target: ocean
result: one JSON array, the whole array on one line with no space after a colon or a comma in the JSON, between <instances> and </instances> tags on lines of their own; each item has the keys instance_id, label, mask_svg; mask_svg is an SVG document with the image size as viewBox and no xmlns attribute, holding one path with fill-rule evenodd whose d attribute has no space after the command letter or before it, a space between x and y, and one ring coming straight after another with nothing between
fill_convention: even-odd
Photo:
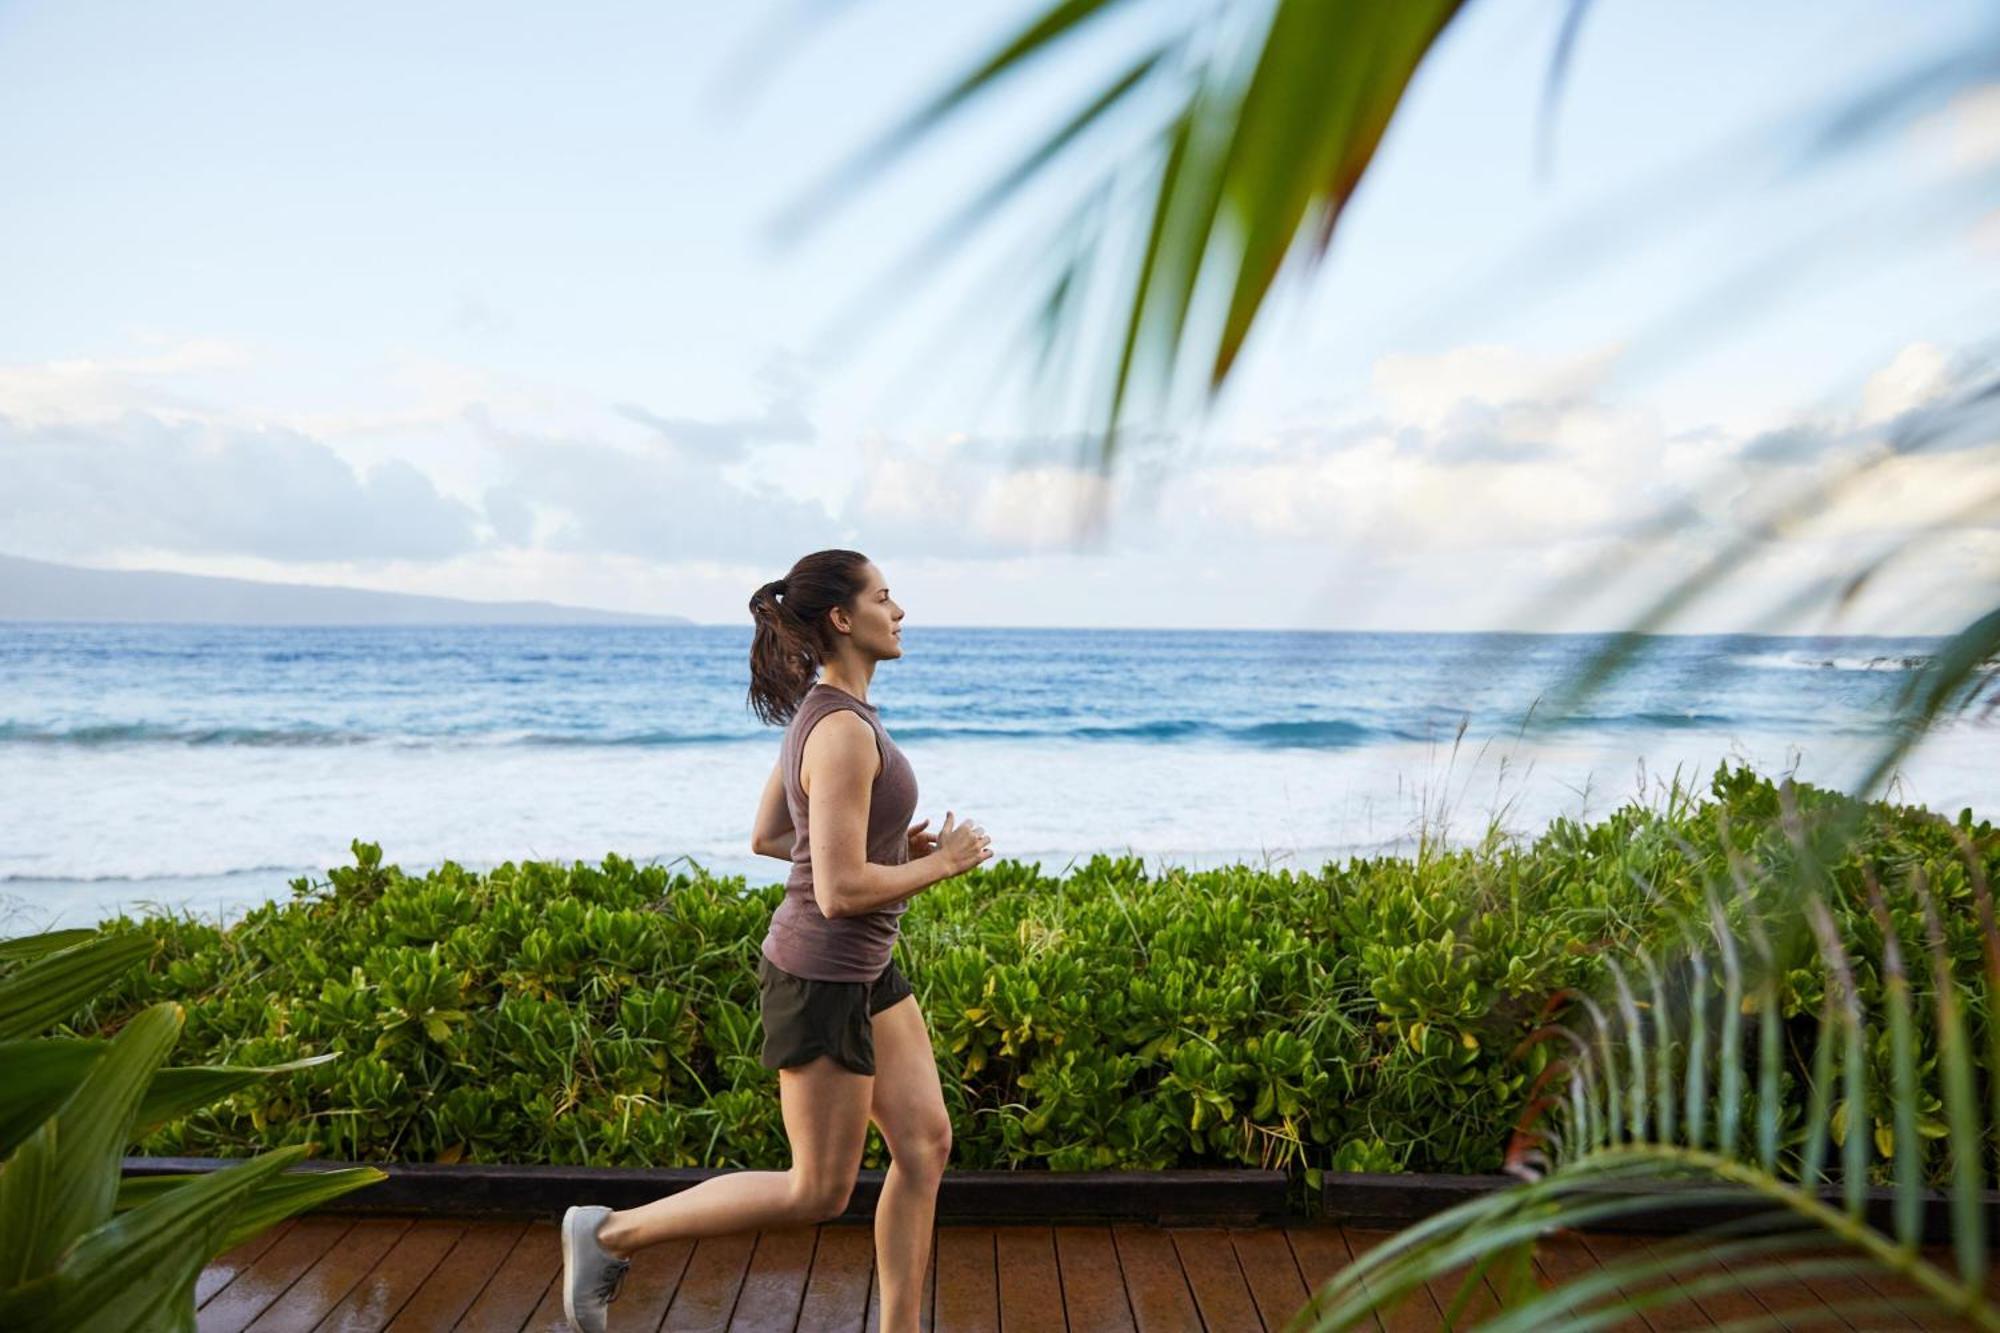
<instances>
[{"instance_id":1,"label":"ocean","mask_svg":"<svg viewBox=\"0 0 2000 1333\"><path fill-rule=\"evenodd\" d=\"M628 858L777 883L787 865L748 850L751 817L780 741L746 706L749 626L285 628L8 622L0 630L0 934L94 922L119 913L186 912L226 922L260 900L288 898L287 881L350 862L350 839L381 843L385 859L413 872L450 860L481 870L508 860ZM1497 826L1530 837L1559 815L1593 819L1628 800L1654 798L1672 773L1701 786L1723 759L1836 787L1855 782L1879 743L1887 704L1936 640L1682 635L1653 639L1638 663L1567 718L1549 719L1547 697L1601 639L1575 635L937 628L906 624L903 658L879 665L868 695L914 766L932 831L949 811L986 827L996 855L1060 872L1099 853L1142 856L1151 869L1236 863L1310 870L1349 856L1408 852L1421 835L1463 845ZM1930 734L1904 763L1892 796L1948 814L2000 812L2000 723L1967 715Z\"/></svg>"}]
</instances>

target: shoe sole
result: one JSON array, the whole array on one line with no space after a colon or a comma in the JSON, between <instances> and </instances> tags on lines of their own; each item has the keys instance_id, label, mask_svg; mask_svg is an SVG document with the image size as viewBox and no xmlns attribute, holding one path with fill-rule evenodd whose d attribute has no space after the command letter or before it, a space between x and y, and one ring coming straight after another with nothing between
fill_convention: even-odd
<instances>
[{"instance_id":1,"label":"shoe sole","mask_svg":"<svg viewBox=\"0 0 2000 1333\"><path fill-rule=\"evenodd\" d=\"M563 1260L563 1307L568 1327L572 1333L581 1333L582 1327L575 1314L572 1295L573 1289L572 1276L575 1271L575 1262L572 1219L577 1210L576 1206L571 1206L564 1215L561 1231L561 1248Z\"/></svg>"}]
</instances>

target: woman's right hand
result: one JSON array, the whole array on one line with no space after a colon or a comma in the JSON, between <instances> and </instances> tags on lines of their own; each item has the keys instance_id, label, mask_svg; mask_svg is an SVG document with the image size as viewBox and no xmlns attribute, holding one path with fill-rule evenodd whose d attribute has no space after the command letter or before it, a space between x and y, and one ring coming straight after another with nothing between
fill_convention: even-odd
<instances>
[{"instance_id":1,"label":"woman's right hand","mask_svg":"<svg viewBox=\"0 0 2000 1333\"><path fill-rule=\"evenodd\" d=\"M955 825L953 813L948 811L938 837L938 845L934 853L944 859L952 875L963 873L991 857L990 840L981 826L969 821Z\"/></svg>"}]
</instances>

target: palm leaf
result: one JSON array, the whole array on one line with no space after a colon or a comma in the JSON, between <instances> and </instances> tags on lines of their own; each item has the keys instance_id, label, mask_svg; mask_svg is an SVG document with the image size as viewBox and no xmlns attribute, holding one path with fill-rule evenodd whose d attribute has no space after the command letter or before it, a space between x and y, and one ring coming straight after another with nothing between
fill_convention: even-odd
<instances>
[{"instance_id":1,"label":"palm leaf","mask_svg":"<svg viewBox=\"0 0 2000 1333\"><path fill-rule=\"evenodd\" d=\"M30 960L59 949L66 948L96 936L97 932L90 928L73 928L4 939L0 939L0 964Z\"/></svg>"},{"instance_id":2,"label":"palm leaf","mask_svg":"<svg viewBox=\"0 0 2000 1333\"><path fill-rule=\"evenodd\" d=\"M228 1065L160 1068L146 1091L135 1118L134 1135L143 1134L204 1107L244 1087L270 1076L313 1068L338 1058L338 1052L326 1052L271 1066L238 1066Z\"/></svg>"},{"instance_id":3,"label":"palm leaf","mask_svg":"<svg viewBox=\"0 0 2000 1333\"><path fill-rule=\"evenodd\" d=\"M37 956L0 979L0 1041L33 1036L73 1014L110 982L153 951L154 940L139 932L98 937L93 931L88 939L49 951L43 946L13 941L22 951Z\"/></svg>"},{"instance_id":4,"label":"palm leaf","mask_svg":"<svg viewBox=\"0 0 2000 1333\"><path fill-rule=\"evenodd\" d=\"M45 1037L0 1043L0 1066L8 1075L0 1085L0 1159L4 1159L42 1120L57 1113L112 1044L106 1039ZM209 1066L160 1068L146 1087L131 1131L136 1137L204 1107L264 1077L311 1068L337 1058L337 1053L330 1052L272 1066Z\"/></svg>"},{"instance_id":5,"label":"palm leaf","mask_svg":"<svg viewBox=\"0 0 2000 1333\"><path fill-rule=\"evenodd\" d=\"M36 1278L54 1270L62 1255L77 1241L112 1216L125 1147L143 1090L179 1034L183 1016L179 1005L164 1002L146 1009L127 1022L61 1109L29 1141L45 1159L51 1189L36 1194L32 1207L10 1194L0 1208L0 1232L17 1261L15 1280ZM11 1164L1 1181L14 1174Z\"/></svg>"},{"instance_id":6,"label":"palm leaf","mask_svg":"<svg viewBox=\"0 0 2000 1333\"><path fill-rule=\"evenodd\" d=\"M260 1179L231 1214L229 1227L215 1244L215 1255L257 1235L286 1218L322 1206L355 1189L386 1179L388 1174L375 1166L359 1166L342 1168L306 1168ZM125 1177L120 1183L115 1210L122 1213L148 1204L214 1172Z\"/></svg>"},{"instance_id":7,"label":"palm leaf","mask_svg":"<svg viewBox=\"0 0 2000 1333\"><path fill-rule=\"evenodd\" d=\"M0 1070L6 1070L6 1079L0 1082L0 1161L13 1152L33 1131L66 1103L109 1046L108 1040L43 1038L0 1042Z\"/></svg>"},{"instance_id":8,"label":"palm leaf","mask_svg":"<svg viewBox=\"0 0 2000 1333\"><path fill-rule=\"evenodd\" d=\"M1297 248L1308 264L1323 255L1418 65L1461 6L1461 0L1408 0L1388 5L1317 0L1268 0L1191 14L1177 29L1120 66L1066 119L919 246L918 253L933 257L964 241L1055 163L1067 160L1085 132L1105 125L1143 89L1155 89L1175 107L1141 135L1134 152L1116 155L1112 175L1135 174L1152 182L1149 199L1134 220L1132 252L1138 261L1120 301L1122 333L1111 346L1102 380L1107 390L1096 413L1099 473L1109 473L1140 371L1158 371L1145 381L1151 397L1169 392L1182 357L1196 291L1211 282L1227 297L1218 323L1195 354L1209 397L1227 380L1288 255ZM1056 0L987 55L786 207L775 225L780 237L794 237L1023 68L1095 35L1117 0ZM1052 289L1034 306L1064 305ZM1038 247L1045 252L1064 249L1050 240ZM890 272L912 272L906 260Z\"/></svg>"},{"instance_id":9,"label":"palm leaf","mask_svg":"<svg viewBox=\"0 0 2000 1333\"><path fill-rule=\"evenodd\" d=\"M91 1329L100 1333L136 1333L158 1327L161 1316L192 1290L193 1280L232 1229L231 1214L262 1181L305 1156L307 1145L294 1145L272 1151L230 1169L213 1172L105 1222L83 1237L54 1270L0 1293L0 1326L29 1330Z\"/></svg>"},{"instance_id":10,"label":"palm leaf","mask_svg":"<svg viewBox=\"0 0 2000 1333\"><path fill-rule=\"evenodd\" d=\"M1583 991L1559 999L1592 1030L1579 1038L1552 1015L1532 1041L1563 1040L1573 1053L1544 1067L1508 1149L1509 1170L1525 1182L1426 1220L1355 1260L1314 1293L1312 1330L1354 1327L1430 1278L1509 1261L1521 1245L1561 1229L1594 1225L1669 1205L1726 1200L1741 1220L1621 1257L1549 1290L1529 1292L1481 1325L1490 1330L1584 1330L1619 1322L1635 1310L1665 1310L1718 1290L1765 1290L1822 1274L1876 1273L1914 1286L1924 1304L1986 1330L2000 1330L2000 1312L1985 1295L1984 1158L1995 1127L1982 1121L1965 997L1968 980L1955 975L1939 911L1921 871L1911 874L1907 895L1923 909L1930 1008L1945 1114L1955 1272L1932 1263L1918 1247L1924 1199L1918 1108L1929 1091L1917 1058L1919 1013L1887 889L1864 866L1865 898L1856 908L1881 933L1881 1020L1887 1031L1890 1083L1876 1095L1865 1080L1868 1021L1839 928L1819 889L1852 826L1838 810L1812 828L1794 800L1781 809L1797 865L1781 874L1748 871L1721 827L1734 893L1707 893L1702 928L1684 927L1678 954L1639 954L1654 1021L1642 1022L1631 970L1616 960L1606 967L1606 1003ZM1809 930L1825 976L1795 1174L1780 1150L1784 1103L1795 1094L1779 1080L1780 941ZM1894 1184L1889 1233L1871 1227L1865 1215L1871 1125L1886 1116L1894 1128L1885 1149ZM1960 838L1981 910L1981 982L2000 995L2000 945L1975 846ZM1684 1046L1684 1112L1677 1121L1659 1111L1670 1054ZM1842 1142L1839 1190L1826 1193L1828 1141ZM1892 1302L1839 1302L1857 1318L1895 1308ZM2000 1098L2000 1062L1987 1062L1988 1098ZM1844 1102L1845 1131L1832 1126L1835 1087ZM1754 1053L1740 1038L1746 1020L1756 1023ZM1714 1137L1707 1133L1710 1085L1716 1088ZM1545 1085L1567 1078L1569 1097L1549 1095Z\"/></svg>"}]
</instances>

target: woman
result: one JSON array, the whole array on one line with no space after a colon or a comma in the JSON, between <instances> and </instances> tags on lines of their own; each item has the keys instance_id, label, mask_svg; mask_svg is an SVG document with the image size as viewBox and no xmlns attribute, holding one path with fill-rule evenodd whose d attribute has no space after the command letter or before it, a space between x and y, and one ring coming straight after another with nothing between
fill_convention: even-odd
<instances>
[{"instance_id":1,"label":"woman","mask_svg":"<svg viewBox=\"0 0 2000 1333\"><path fill-rule=\"evenodd\" d=\"M777 764L765 785L753 834L753 850L792 862L785 893L761 946L762 1064L778 1071L779 1096L794 1163L788 1172L732 1172L637 1208L571 1207L562 1221L564 1305L572 1330L600 1333L634 1251L661 1241L823 1221L845 1211L872 1120L892 1156L876 1210L874 1228L883 1333L917 1330L937 1192L952 1138L929 1034L910 986L890 956L909 897L991 858L989 840L979 825L947 817L936 836L911 823L917 792L913 771L866 699L876 664L899 656L902 614L876 566L856 551L828 550L808 555L753 597L750 704L762 721L787 724Z\"/></svg>"}]
</instances>

